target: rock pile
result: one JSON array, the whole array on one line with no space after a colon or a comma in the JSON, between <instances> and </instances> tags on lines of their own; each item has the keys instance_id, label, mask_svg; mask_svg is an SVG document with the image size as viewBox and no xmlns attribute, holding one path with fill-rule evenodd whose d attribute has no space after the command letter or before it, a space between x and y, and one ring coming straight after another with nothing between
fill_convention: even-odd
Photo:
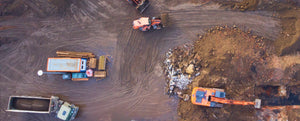
<instances>
[{"instance_id":1,"label":"rock pile","mask_svg":"<svg viewBox=\"0 0 300 121\"><path fill-rule=\"evenodd\" d=\"M164 70L167 78L168 88L167 94L172 95L178 95L182 94L182 90L188 89L188 84L192 83L192 79L196 76L200 75L200 73L194 73L199 70L201 66L197 63L200 61L200 57L198 57L198 55L193 54L193 46L187 44L182 46L171 49L166 53L166 58L164 62Z\"/></svg>"}]
</instances>

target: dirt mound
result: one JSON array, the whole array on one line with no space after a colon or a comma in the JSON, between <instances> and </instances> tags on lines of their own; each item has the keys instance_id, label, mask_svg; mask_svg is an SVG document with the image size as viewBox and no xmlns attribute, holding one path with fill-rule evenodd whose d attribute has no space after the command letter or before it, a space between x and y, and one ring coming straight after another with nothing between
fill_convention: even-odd
<instances>
[{"instance_id":1,"label":"dirt mound","mask_svg":"<svg viewBox=\"0 0 300 121\"><path fill-rule=\"evenodd\" d=\"M257 6L259 2L259 0L245 0L241 2L235 4L234 9L238 9L242 11L249 10L256 10L257 8Z\"/></svg>"},{"instance_id":2,"label":"dirt mound","mask_svg":"<svg viewBox=\"0 0 300 121\"><path fill-rule=\"evenodd\" d=\"M241 0L214 0L218 3L224 8L228 8L233 10L246 11L254 11L256 10L261 11L259 10L268 11L272 11L273 13L272 17L277 18L275 19L280 19L281 23L280 25L282 29L280 33L278 38L274 41L274 45L276 49L276 54L279 55L283 54L288 52L281 52L283 51L290 47L297 42L299 37L300 37L300 22L299 17L300 19L299 12L300 12L299 8L299 4L300 4L299 0Z\"/></svg>"},{"instance_id":3,"label":"dirt mound","mask_svg":"<svg viewBox=\"0 0 300 121\"><path fill-rule=\"evenodd\" d=\"M262 1L260 0L241 0L243 1L237 0L215 0L216 2L220 4L224 7L234 9L232 10L247 11L247 10L250 11L257 10L258 6L258 4Z\"/></svg>"},{"instance_id":4,"label":"dirt mound","mask_svg":"<svg viewBox=\"0 0 300 121\"><path fill-rule=\"evenodd\" d=\"M165 3L169 6L175 6L187 4L191 3L196 5L200 5L208 3L211 1L214 1L212 0L175 0L177 1L173 0L165 0Z\"/></svg>"},{"instance_id":5,"label":"dirt mound","mask_svg":"<svg viewBox=\"0 0 300 121\"><path fill-rule=\"evenodd\" d=\"M254 68L253 70L252 64L261 60L268 56L267 49L264 42L261 38L256 36L252 36L245 32L243 32L235 26L233 27L217 27L209 30L208 33L203 36L199 36L199 40L194 43L194 49L192 53L197 57L200 67L200 76L196 76L189 88L186 92L190 94L192 89L199 86L206 87L216 87L220 88L225 89L227 98L239 100L244 100L251 101L255 99L254 95L250 94L254 91L254 85L255 81L252 80L252 74L256 73ZM238 116L247 117L246 120L255 120L253 107L248 106L244 107L232 106L226 106L220 109L201 107L193 105L189 102L181 101L179 105L178 111L180 116L185 120L207 120L244 119Z\"/></svg>"},{"instance_id":6,"label":"dirt mound","mask_svg":"<svg viewBox=\"0 0 300 121\"><path fill-rule=\"evenodd\" d=\"M208 32L204 35L199 36L199 40L195 41L192 45L188 44L172 49L172 67L179 70L184 74L188 74L192 80L191 84L188 85L188 89L180 91L174 90L178 92L190 95L193 88L196 87L209 87L225 89L226 94L226 98L237 100L253 101L258 97L254 94L256 85L263 84L283 84L285 85L293 79L295 74L299 69L297 65L300 59L298 55L279 57L275 56L273 43L261 37L251 35L251 31L245 32L242 31L237 27L218 26L208 30ZM193 105L190 101L184 102L186 101L181 100L178 109L178 114L182 120L255 120L257 119L255 111L253 106L240 106L226 105L222 108L211 108ZM191 65L193 65L193 71L188 71Z\"/></svg>"}]
</instances>

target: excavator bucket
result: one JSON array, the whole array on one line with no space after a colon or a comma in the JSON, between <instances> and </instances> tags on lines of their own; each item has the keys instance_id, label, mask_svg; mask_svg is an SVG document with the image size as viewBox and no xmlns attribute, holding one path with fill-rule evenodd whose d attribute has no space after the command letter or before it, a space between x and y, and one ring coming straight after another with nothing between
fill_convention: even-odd
<instances>
[{"instance_id":1,"label":"excavator bucket","mask_svg":"<svg viewBox=\"0 0 300 121\"><path fill-rule=\"evenodd\" d=\"M149 0L141 0L142 3L140 5L136 6L136 9L141 13L145 12L143 11L146 10L146 8L148 8L150 4L149 5Z\"/></svg>"},{"instance_id":2,"label":"excavator bucket","mask_svg":"<svg viewBox=\"0 0 300 121\"><path fill-rule=\"evenodd\" d=\"M162 13L160 19L161 17L161 20L163 27L167 27L168 25L168 20L169 18L168 13Z\"/></svg>"},{"instance_id":3,"label":"excavator bucket","mask_svg":"<svg viewBox=\"0 0 300 121\"><path fill-rule=\"evenodd\" d=\"M260 107L261 109L261 99L255 99L255 103L254 107L259 109Z\"/></svg>"}]
</instances>

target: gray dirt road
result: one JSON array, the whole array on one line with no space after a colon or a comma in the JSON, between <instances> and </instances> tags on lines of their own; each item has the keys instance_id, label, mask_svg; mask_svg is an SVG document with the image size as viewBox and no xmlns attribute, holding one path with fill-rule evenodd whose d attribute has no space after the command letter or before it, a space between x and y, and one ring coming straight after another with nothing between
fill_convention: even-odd
<instances>
[{"instance_id":1,"label":"gray dirt road","mask_svg":"<svg viewBox=\"0 0 300 121\"><path fill-rule=\"evenodd\" d=\"M133 20L141 16L134 8L124 1L98 0L86 0L73 3L68 10L67 14L62 17L56 16L41 18L32 17L30 14L19 17L14 17L9 20L0 22L1 26L8 25L15 26L15 28L7 30L0 31L0 37L9 39L9 43L2 44L0 47L0 95L1 99L0 106L0 116L2 121L27 121L31 120L46 121L58 120L51 116L39 114L8 113L4 111L7 107L8 97L11 95L26 95L50 97L52 95L56 95L67 101L75 104L80 107L79 114L76 120L81 121L114 120L129 120L134 119L141 120L145 119L154 120L177 120L176 112L177 100L170 98L164 94L164 76L160 65L165 53L168 49L187 42L191 42L197 38L196 34L204 34L209 27L219 25L231 25L235 24L246 30L251 29L254 33L274 40L279 32L278 20L271 17L272 13L264 12L241 12L227 11L220 9L218 5L212 4L201 5L195 6L190 4L186 4L178 6L167 7L165 3L158 0L151 2L151 6L146 11L143 16L156 16L163 11L169 13L171 26L162 30L151 32L143 32L132 30L131 24ZM101 81L75 82L67 80L62 80L60 76L54 75L48 75L41 77L36 76L37 70L41 69L45 70L47 58L55 56L55 50L85 51L94 53L97 55L111 55L110 63L108 65L109 77Z\"/></svg>"}]
</instances>

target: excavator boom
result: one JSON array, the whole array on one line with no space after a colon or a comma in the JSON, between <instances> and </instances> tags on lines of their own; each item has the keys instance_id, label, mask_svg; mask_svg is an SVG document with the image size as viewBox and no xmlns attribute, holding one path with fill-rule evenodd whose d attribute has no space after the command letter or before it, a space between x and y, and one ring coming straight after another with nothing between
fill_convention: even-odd
<instances>
[{"instance_id":1,"label":"excavator boom","mask_svg":"<svg viewBox=\"0 0 300 121\"><path fill-rule=\"evenodd\" d=\"M224 106L221 104L225 104L242 105L252 105L256 108L261 108L261 99L254 99L256 100L252 102L246 101L230 100L226 99L226 94L223 89L213 88L195 87L192 92L191 98L191 102L196 105L198 105L210 107L220 107Z\"/></svg>"},{"instance_id":2,"label":"excavator boom","mask_svg":"<svg viewBox=\"0 0 300 121\"><path fill-rule=\"evenodd\" d=\"M223 104L227 104L240 105L254 105L255 108L260 108L261 106L261 101L260 99L256 99L255 102L243 101L234 100L230 100L223 98L211 97L211 100L209 101L216 102Z\"/></svg>"},{"instance_id":3,"label":"excavator boom","mask_svg":"<svg viewBox=\"0 0 300 121\"><path fill-rule=\"evenodd\" d=\"M253 102L242 101L234 100L230 100L223 98L221 98L211 97L211 101L220 103L225 104L241 105L255 105L255 103Z\"/></svg>"}]
</instances>

